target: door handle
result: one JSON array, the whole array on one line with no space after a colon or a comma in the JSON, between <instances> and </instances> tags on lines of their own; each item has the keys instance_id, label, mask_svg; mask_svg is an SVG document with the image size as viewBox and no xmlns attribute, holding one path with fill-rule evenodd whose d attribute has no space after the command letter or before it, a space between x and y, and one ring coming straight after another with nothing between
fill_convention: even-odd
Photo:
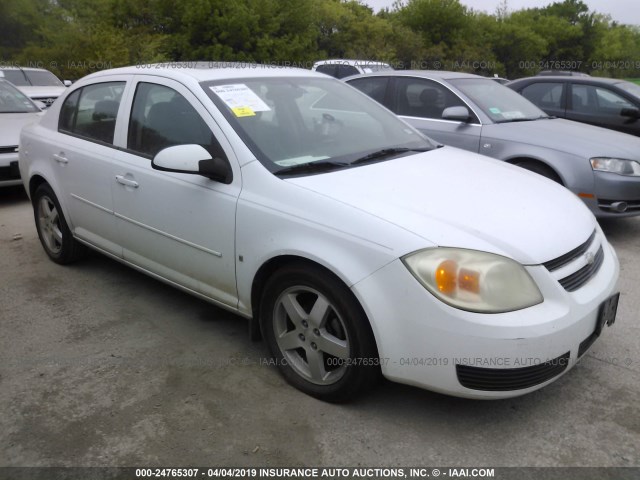
<instances>
[{"instance_id":1,"label":"door handle","mask_svg":"<svg viewBox=\"0 0 640 480\"><path fill-rule=\"evenodd\" d=\"M119 175L118 174L115 178L117 182L123 185L134 188L138 188L139 184L136 181L128 179L123 176Z\"/></svg>"},{"instance_id":2,"label":"door handle","mask_svg":"<svg viewBox=\"0 0 640 480\"><path fill-rule=\"evenodd\" d=\"M59 163L63 164L67 164L68 163L68 159L65 157L63 152L59 153L61 154L53 154L53 158Z\"/></svg>"}]
</instances>

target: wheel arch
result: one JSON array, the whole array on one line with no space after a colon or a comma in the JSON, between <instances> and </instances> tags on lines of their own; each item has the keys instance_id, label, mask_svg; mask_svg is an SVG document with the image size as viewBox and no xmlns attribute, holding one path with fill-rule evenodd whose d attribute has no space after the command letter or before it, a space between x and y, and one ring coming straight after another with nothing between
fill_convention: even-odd
<instances>
[{"instance_id":1,"label":"wheel arch","mask_svg":"<svg viewBox=\"0 0 640 480\"><path fill-rule=\"evenodd\" d=\"M282 254L271 258L265 261L259 268L253 278L251 289L251 309L253 314L250 318L249 325L249 332L252 340L257 341L262 339L261 328L260 330L261 321L259 313L259 306L265 286L269 278L277 271L285 266L298 265L308 265L322 270L328 274L336 278L337 281L341 282L346 289L360 308L367 321L377 349L377 339L369 318L359 299L351 290L340 274L327 266L314 260L303 256L292 254Z\"/></svg>"},{"instance_id":2,"label":"wheel arch","mask_svg":"<svg viewBox=\"0 0 640 480\"><path fill-rule=\"evenodd\" d=\"M29 181L29 186L28 191L30 199L33 201L33 197L38 187L43 184L47 184L51 186L43 176L36 174L31 177Z\"/></svg>"},{"instance_id":3,"label":"wheel arch","mask_svg":"<svg viewBox=\"0 0 640 480\"><path fill-rule=\"evenodd\" d=\"M558 178L560 185L566 186L566 180L562 172L557 169L548 162L542 159L531 156L517 156L510 158L506 159L505 162L515 166L521 166L518 164L526 163L534 165L538 165L548 170Z\"/></svg>"}]
</instances>

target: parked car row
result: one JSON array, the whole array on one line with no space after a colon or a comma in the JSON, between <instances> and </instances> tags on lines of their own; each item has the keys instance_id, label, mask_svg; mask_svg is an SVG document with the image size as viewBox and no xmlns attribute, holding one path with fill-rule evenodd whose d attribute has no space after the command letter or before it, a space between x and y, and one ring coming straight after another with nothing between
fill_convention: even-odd
<instances>
[{"instance_id":1,"label":"parked car row","mask_svg":"<svg viewBox=\"0 0 640 480\"><path fill-rule=\"evenodd\" d=\"M249 320L253 338L263 337L283 377L298 389L326 401L345 401L368 390L381 374L392 380L457 396L490 399L522 395L549 384L571 369L617 316L619 265L616 255L589 209L570 191L540 175L475 152L514 150L517 143L534 145L542 158L551 149L539 146L542 138L561 128L574 135L570 122L549 119L527 100L492 80L466 75L386 72L348 80L378 102L343 82L319 73L294 69L197 68L148 70L131 67L92 73L66 90L39 121L21 129L19 169L32 204L37 231L46 255L61 265L80 259L88 247ZM567 186L597 195L586 177L608 191L608 180L626 175L607 171L618 151L586 151L599 145L595 140L580 151L563 149L569 170L557 169ZM468 151L440 144L459 140ZM589 173L580 170L580 161L592 166ZM418 128L442 138L434 142Z\"/></svg>"},{"instance_id":2,"label":"parked car row","mask_svg":"<svg viewBox=\"0 0 640 480\"><path fill-rule=\"evenodd\" d=\"M567 187L585 202L598 218L640 215L640 138L550 116L522 96L491 79L463 73L434 71L392 71L349 77L344 80L385 106L426 135L442 143L489 156L533 171ZM551 77L539 77L534 80L542 85Z\"/></svg>"}]
</instances>

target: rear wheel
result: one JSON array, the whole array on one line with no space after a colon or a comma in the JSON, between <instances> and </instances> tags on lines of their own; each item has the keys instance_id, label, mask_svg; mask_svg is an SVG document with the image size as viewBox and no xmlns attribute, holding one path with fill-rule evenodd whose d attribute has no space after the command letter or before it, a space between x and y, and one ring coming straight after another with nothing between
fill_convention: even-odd
<instances>
[{"instance_id":1,"label":"rear wheel","mask_svg":"<svg viewBox=\"0 0 640 480\"><path fill-rule=\"evenodd\" d=\"M65 264L73 262L85 255L87 250L85 246L76 241L73 237L64 217L57 198L50 186L47 184L43 184L36 189L33 197L34 217L39 238L44 249L48 256L55 262L61 264Z\"/></svg>"},{"instance_id":2,"label":"rear wheel","mask_svg":"<svg viewBox=\"0 0 640 480\"><path fill-rule=\"evenodd\" d=\"M371 328L365 315L355 297L339 279L321 268L310 265L287 266L274 274L267 283L262 298L260 311L263 333L273 357L286 380L301 391L320 399L333 402L347 401L369 389L375 383L379 373L377 351Z\"/></svg>"}]
</instances>

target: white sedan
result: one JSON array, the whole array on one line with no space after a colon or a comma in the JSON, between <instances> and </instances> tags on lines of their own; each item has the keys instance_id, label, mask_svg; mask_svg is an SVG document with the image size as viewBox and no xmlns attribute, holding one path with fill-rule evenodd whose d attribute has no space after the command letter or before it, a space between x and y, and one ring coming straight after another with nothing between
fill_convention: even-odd
<instances>
[{"instance_id":1,"label":"white sedan","mask_svg":"<svg viewBox=\"0 0 640 480\"><path fill-rule=\"evenodd\" d=\"M371 387L379 376L447 394L473 398L501 398L525 394L546 385L566 372L616 318L618 259L590 211L566 189L538 175L483 156L435 144L362 93L332 78L304 70L239 66L176 69L157 65L110 70L90 75L69 88L38 123L22 130L19 170L34 207L36 226L45 251L53 261L63 264L79 259L88 247L250 320L250 332L265 339L275 363L292 386L327 401L344 401Z\"/></svg>"}]
</instances>

